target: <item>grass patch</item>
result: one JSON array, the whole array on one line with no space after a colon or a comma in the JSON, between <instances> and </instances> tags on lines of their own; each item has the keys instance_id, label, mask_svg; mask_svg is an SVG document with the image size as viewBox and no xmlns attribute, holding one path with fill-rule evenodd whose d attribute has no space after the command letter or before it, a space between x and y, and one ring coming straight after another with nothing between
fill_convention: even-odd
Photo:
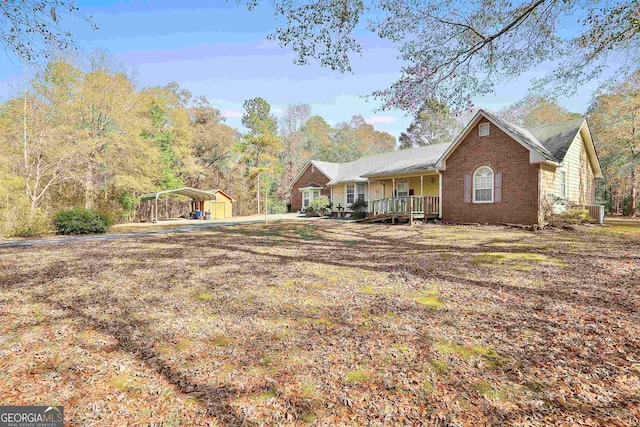
<instances>
[{"instance_id":1,"label":"grass patch","mask_svg":"<svg viewBox=\"0 0 640 427\"><path fill-rule=\"evenodd\" d=\"M466 346L451 342L443 341L435 342L435 348L441 353L447 355L455 355L465 360L477 356L482 358L487 367L492 368L502 367L512 361L510 358L504 357L499 354L493 349L475 345L473 346Z\"/></svg>"},{"instance_id":2,"label":"grass patch","mask_svg":"<svg viewBox=\"0 0 640 427\"><path fill-rule=\"evenodd\" d=\"M435 389L435 388L431 382L432 381L426 380L425 380L422 385L422 389L428 394L432 393Z\"/></svg>"},{"instance_id":3,"label":"grass patch","mask_svg":"<svg viewBox=\"0 0 640 427\"><path fill-rule=\"evenodd\" d=\"M136 379L127 375L117 375L112 377L110 381L113 386L120 390L127 390L133 388L135 388L136 384Z\"/></svg>"},{"instance_id":4,"label":"grass patch","mask_svg":"<svg viewBox=\"0 0 640 427\"><path fill-rule=\"evenodd\" d=\"M412 352L412 350L409 346L402 344L393 344L391 347L391 348L399 351L400 353L407 354Z\"/></svg>"},{"instance_id":5,"label":"grass patch","mask_svg":"<svg viewBox=\"0 0 640 427\"><path fill-rule=\"evenodd\" d=\"M371 377L369 372L361 369L356 369L358 370L353 370L346 373L345 380L346 383L362 383L370 381Z\"/></svg>"},{"instance_id":6,"label":"grass patch","mask_svg":"<svg viewBox=\"0 0 640 427\"><path fill-rule=\"evenodd\" d=\"M489 252L475 255L471 258L470 262L476 265L493 267L506 265L523 271L533 269L533 266L537 264L548 265L562 267L566 267L566 263L562 260L543 254L529 253L495 252Z\"/></svg>"},{"instance_id":7,"label":"grass patch","mask_svg":"<svg viewBox=\"0 0 640 427\"><path fill-rule=\"evenodd\" d=\"M200 292L195 294L195 298L200 301L206 301L210 300L214 298L214 294L213 294L209 292Z\"/></svg>"},{"instance_id":8,"label":"grass patch","mask_svg":"<svg viewBox=\"0 0 640 427\"><path fill-rule=\"evenodd\" d=\"M308 224L300 228L294 230L294 233L298 235L302 240L323 240L323 237L317 234L317 228L313 225Z\"/></svg>"},{"instance_id":9,"label":"grass patch","mask_svg":"<svg viewBox=\"0 0 640 427\"><path fill-rule=\"evenodd\" d=\"M310 423L315 421L317 418L317 417L313 412L307 411L301 414L299 418L302 421L306 423Z\"/></svg>"},{"instance_id":10,"label":"grass patch","mask_svg":"<svg viewBox=\"0 0 640 427\"><path fill-rule=\"evenodd\" d=\"M436 309L440 308L443 304L443 303L439 298L438 296L434 296L431 295L427 296L421 296L415 297L412 299L418 303L418 304L431 308Z\"/></svg>"},{"instance_id":11,"label":"grass patch","mask_svg":"<svg viewBox=\"0 0 640 427\"><path fill-rule=\"evenodd\" d=\"M375 287L368 285L361 287L361 292L368 295L369 295L391 294L393 292L391 288L384 287Z\"/></svg>"},{"instance_id":12,"label":"grass patch","mask_svg":"<svg viewBox=\"0 0 640 427\"><path fill-rule=\"evenodd\" d=\"M231 344L233 341L231 338L227 337L218 337L214 338L210 341L213 346L220 347L225 347Z\"/></svg>"},{"instance_id":13,"label":"grass patch","mask_svg":"<svg viewBox=\"0 0 640 427\"><path fill-rule=\"evenodd\" d=\"M450 369L450 366L445 362L435 359L431 359L430 364L436 373L444 375L449 373Z\"/></svg>"},{"instance_id":14,"label":"grass patch","mask_svg":"<svg viewBox=\"0 0 640 427\"><path fill-rule=\"evenodd\" d=\"M193 344L193 342L192 341L188 339L184 339L176 344L175 348L180 352L184 351L191 347Z\"/></svg>"}]
</instances>

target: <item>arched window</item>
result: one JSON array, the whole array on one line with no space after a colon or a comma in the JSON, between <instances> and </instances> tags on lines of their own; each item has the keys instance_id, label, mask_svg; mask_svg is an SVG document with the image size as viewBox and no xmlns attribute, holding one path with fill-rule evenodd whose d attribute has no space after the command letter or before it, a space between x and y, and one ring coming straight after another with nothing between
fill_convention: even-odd
<instances>
[{"instance_id":1,"label":"arched window","mask_svg":"<svg viewBox=\"0 0 640 427\"><path fill-rule=\"evenodd\" d=\"M477 168L473 175L473 203L493 203L494 199L494 172L489 166L484 166Z\"/></svg>"}]
</instances>

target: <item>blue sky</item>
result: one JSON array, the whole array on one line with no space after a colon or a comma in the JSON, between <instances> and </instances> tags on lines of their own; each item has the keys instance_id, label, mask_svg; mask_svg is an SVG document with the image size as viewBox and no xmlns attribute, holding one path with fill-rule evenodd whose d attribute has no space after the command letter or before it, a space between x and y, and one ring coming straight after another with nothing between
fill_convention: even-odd
<instances>
[{"instance_id":1,"label":"blue sky","mask_svg":"<svg viewBox=\"0 0 640 427\"><path fill-rule=\"evenodd\" d=\"M277 24L270 1L265 1L252 13L232 0L228 3L220 0L175 2L175 1L78 1L80 12L91 16L100 29L96 31L77 19L65 20L62 25L70 28L81 51L103 49L133 69L139 86L153 86L175 81L196 95L205 95L226 117L229 125L239 128L243 101L258 96L265 98L277 114L289 103L305 102L311 105L313 114L320 114L331 124L349 120L355 114L361 114L378 129L386 131L398 137L412 120L400 111L375 112L378 102L362 97L375 90L385 88L398 77L401 64L396 58L397 53L390 44L364 31L357 33L363 48L363 54L352 58L353 73L341 74L315 65L301 66L293 64L294 55L289 49L281 48L274 42L265 39ZM532 78L541 76L548 70L541 67L524 74L517 80L500 85L494 94L474 99L478 107L494 110L507 106L525 96ZM0 100L12 96L19 85L21 70L15 62L1 57L0 62ZM584 113L598 83L594 82L571 98L560 99L560 103L572 111Z\"/></svg>"}]
</instances>

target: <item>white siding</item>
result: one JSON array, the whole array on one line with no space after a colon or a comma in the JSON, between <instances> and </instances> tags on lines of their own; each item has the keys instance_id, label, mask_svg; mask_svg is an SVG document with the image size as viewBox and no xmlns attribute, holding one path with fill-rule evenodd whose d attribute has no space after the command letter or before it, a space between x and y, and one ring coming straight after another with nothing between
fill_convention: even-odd
<instances>
[{"instance_id":1,"label":"white siding","mask_svg":"<svg viewBox=\"0 0 640 427\"><path fill-rule=\"evenodd\" d=\"M560 196L560 182L562 174L558 172L563 171L566 173L566 199L570 202L583 205L588 204L593 204L594 180L593 174L585 146L585 145L579 133L570 146L560 167L556 170L555 183L553 194Z\"/></svg>"},{"instance_id":2,"label":"white siding","mask_svg":"<svg viewBox=\"0 0 640 427\"><path fill-rule=\"evenodd\" d=\"M562 198L560 182L562 178L562 172L566 173L565 179L566 185L566 199L570 202L582 205L589 205L594 203L594 193L595 185L593 176L593 172L582 137L578 134L569 147L562 163L556 170L553 188L548 188L546 192Z\"/></svg>"}]
</instances>

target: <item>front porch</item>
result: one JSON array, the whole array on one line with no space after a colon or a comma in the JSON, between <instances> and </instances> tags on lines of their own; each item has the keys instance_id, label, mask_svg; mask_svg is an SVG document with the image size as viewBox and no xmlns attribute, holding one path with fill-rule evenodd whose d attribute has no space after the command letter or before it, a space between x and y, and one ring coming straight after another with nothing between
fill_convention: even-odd
<instances>
[{"instance_id":1,"label":"front porch","mask_svg":"<svg viewBox=\"0 0 640 427\"><path fill-rule=\"evenodd\" d=\"M370 201L368 208L367 221L375 222L391 219L393 224L400 220L408 220L410 224L415 220L419 219L438 218L440 210L440 198L437 196L403 196L399 197L392 197Z\"/></svg>"}]
</instances>

